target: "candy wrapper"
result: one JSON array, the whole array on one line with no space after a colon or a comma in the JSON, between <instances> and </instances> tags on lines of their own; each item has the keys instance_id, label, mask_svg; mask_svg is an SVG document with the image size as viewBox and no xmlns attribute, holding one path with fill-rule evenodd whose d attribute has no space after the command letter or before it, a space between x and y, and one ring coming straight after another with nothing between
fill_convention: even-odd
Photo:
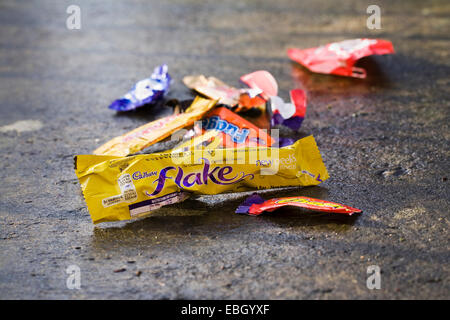
<instances>
[{"instance_id":1,"label":"candy wrapper","mask_svg":"<svg viewBox=\"0 0 450 320\"><path fill-rule=\"evenodd\" d=\"M278 85L274 77L269 72L262 70L241 76L241 80L251 88L261 90L261 95L270 102L267 107L270 114L270 118L271 126L280 125L280 124L288 127L296 131L299 129L303 121L306 111L306 95L303 90L299 89L291 90L290 95L291 103L286 103L278 95Z\"/></svg>"},{"instance_id":2,"label":"candy wrapper","mask_svg":"<svg viewBox=\"0 0 450 320\"><path fill-rule=\"evenodd\" d=\"M279 137L277 145L279 146L277 147L283 147L291 145L295 143L295 140L291 138L281 137Z\"/></svg>"},{"instance_id":3,"label":"candy wrapper","mask_svg":"<svg viewBox=\"0 0 450 320\"><path fill-rule=\"evenodd\" d=\"M232 111L239 112L243 112L251 110L260 109L261 111L265 109L266 104L266 100L260 97L259 95L262 91L258 89L242 89L245 90L239 97L238 106Z\"/></svg>"},{"instance_id":4,"label":"candy wrapper","mask_svg":"<svg viewBox=\"0 0 450 320\"><path fill-rule=\"evenodd\" d=\"M329 177L313 137L310 136L299 140L291 146L280 148L252 147L228 149L191 150L187 152L167 152L152 154L144 154L126 157L80 155L75 157L75 172L79 180L93 223L131 219L148 215L163 204L181 201L186 193L197 195L207 194L212 195L227 192L236 192L292 186L307 186L318 185Z\"/></svg>"},{"instance_id":5,"label":"candy wrapper","mask_svg":"<svg viewBox=\"0 0 450 320\"><path fill-rule=\"evenodd\" d=\"M185 76L183 79L183 83L189 88L196 91L201 94L211 99L218 100L218 104L225 104L230 106L234 106L238 104L239 98L242 91L233 87L229 86L220 80L214 77L208 77L208 78L203 75L195 75L193 76Z\"/></svg>"},{"instance_id":6,"label":"candy wrapper","mask_svg":"<svg viewBox=\"0 0 450 320\"><path fill-rule=\"evenodd\" d=\"M222 81L214 77L206 77L203 75L193 75L183 77L183 83L189 88L211 99L218 100L219 104L227 105L235 109L236 113L242 111L257 107L265 106L265 100L258 96L262 91L258 89L238 89L228 85Z\"/></svg>"},{"instance_id":7,"label":"candy wrapper","mask_svg":"<svg viewBox=\"0 0 450 320\"><path fill-rule=\"evenodd\" d=\"M270 146L274 143L274 139L264 130L262 130L248 121L224 107L220 107L210 111L202 121L202 128L203 132L206 130L214 130L223 135L222 142L222 146L230 148L234 147L251 146Z\"/></svg>"},{"instance_id":8,"label":"candy wrapper","mask_svg":"<svg viewBox=\"0 0 450 320\"><path fill-rule=\"evenodd\" d=\"M236 209L236 213L245 214L256 216L261 214L264 212L271 212L281 207L290 206L300 207L314 211L323 212L337 213L349 215L362 212L361 210L344 205L328 201L306 197L301 196L295 197L291 197L275 198L268 200L263 199L263 198L255 193L249 197Z\"/></svg>"},{"instance_id":9,"label":"candy wrapper","mask_svg":"<svg viewBox=\"0 0 450 320\"><path fill-rule=\"evenodd\" d=\"M118 111L130 111L149 103L152 103L160 99L168 92L170 84L171 78L168 73L168 66L164 64L155 68L153 73L150 78L144 79L136 83L134 87L120 99L114 101L108 108Z\"/></svg>"},{"instance_id":10,"label":"candy wrapper","mask_svg":"<svg viewBox=\"0 0 450 320\"><path fill-rule=\"evenodd\" d=\"M379 39L365 39L355 39L332 43L320 47L305 49L300 49L294 48L288 49L288 55L292 60L297 62L312 71L317 73L332 74L360 78L366 78L366 71L361 68L354 67L355 62L364 57L377 54L378 55L391 54L395 52L393 46L390 41Z\"/></svg>"},{"instance_id":11,"label":"candy wrapper","mask_svg":"<svg viewBox=\"0 0 450 320\"><path fill-rule=\"evenodd\" d=\"M278 96L278 85L274 77L267 71L263 70L260 70L241 76L240 80L251 88L257 90L261 90L261 96L266 100L273 96Z\"/></svg>"},{"instance_id":12,"label":"candy wrapper","mask_svg":"<svg viewBox=\"0 0 450 320\"><path fill-rule=\"evenodd\" d=\"M182 128L193 125L195 121L201 119L203 115L215 106L217 101L198 97L196 97L189 108L183 113L175 114L159 119L139 127L121 136L115 138L107 142L95 150L93 154L100 155L105 155L124 156L135 153L149 146L166 138L176 131Z\"/></svg>"},{"instance_id":13,"label":"candy wrapper","mask_svg":"<svg viewBox=\"0 0 450 320\"><path fill-rule=\"evenodd\" d=\"M306 95L304 91L300 89L295 89L290 91L290 95L291 103L285 103L280 97L276 96L270 98L270 108L267 109L271 111L271 126L279 125L280 124L290 128L296 131L300 128L305 116L306 112Z\"/></svg>"}]
</instances>

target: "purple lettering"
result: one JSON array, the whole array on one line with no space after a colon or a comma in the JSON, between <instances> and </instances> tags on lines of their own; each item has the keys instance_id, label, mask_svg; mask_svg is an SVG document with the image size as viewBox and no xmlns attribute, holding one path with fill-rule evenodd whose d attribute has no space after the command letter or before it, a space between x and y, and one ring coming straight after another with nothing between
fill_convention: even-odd
<instances>
[{"instance_id":1,"label":"purple lettering","mask_svg":"<svg viewBox=\"0 0 450 320\"><path fill-rule=\"evenodd\" d=\"M196 172L190 173L185 176L182 168L171 166L165 168L160 171L159 176L153 183L157 182L157 186L153 193L145 192L147 196L154 196L160 193L164 188L167 179L173 179L175 184L182 189L190 188L196 184L198 185L207 184L209 179L213 184L224 185L228 185L238 183L248 178L250 180L254 178L254 174L245 174L243 171L238 174L232 175L233 168L230 166L223 166L225 167L216 166L210 170L210 164L209 160L205 158L201 158L204 162L203 168L202 172ZM177 170L177 173L175 177L168 177L167 174L169 170ZM135 173L136 177L139 174ZM230 177L226 176L233 175Z\"/></svg>"},{"instance_id":2,"label":"purple lettering","mask_svg":"<svg viewBox=\"0 0 450 320\"><path fill-rule=\"evenodd\" d=\"M161 170L159 177L152 183L158 182L157 186L154 192L151 194L150 195L146 192L147 195L152 196L159 194L161 192L165 185L165 182L167 178L172 179L171 177L167 177L166 174L167 171L174 169L176 169L175 167L171 166L169 167L167 167Z\"/></svg>"},{"instance_id":3,"label":"purple lettering","mask_svg":"<svg viewBox=\"0 0 450 320\"><path fill-rule=\"evenodd\" d=\"M218 175L219 180L226 181L230 181L234 180L237 176L237 175L231 178L226 178L225 175L227 175L233 171L231 170L233 170L231 166L225 166L219 170Z\"/></svg>"},{"instance_id":4,"label":"purple lettering","mask_svg":"<svg viewBox=\"0 0 450 320\"><path fill-rule=\"evenodd\" d=\"M202 183L200 173L191 173L187 175L186 176L183 180L183 185L186 187L190 187L194 185L195 184L201 185ZM190 183L189 180L190 176L191 178L192 176L196 176L195 177L194 181Z\"/></svg>"}]
</instances>

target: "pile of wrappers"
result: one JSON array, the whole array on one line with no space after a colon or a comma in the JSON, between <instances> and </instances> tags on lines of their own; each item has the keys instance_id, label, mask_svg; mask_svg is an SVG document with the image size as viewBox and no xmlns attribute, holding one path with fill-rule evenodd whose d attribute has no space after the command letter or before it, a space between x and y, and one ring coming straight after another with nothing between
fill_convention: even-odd
<instances>
[{"instance_id":1,"label":"pile of wrappers","mask_svg":"<svg viewBox=\"0 0 450 320\"><path fill-rule=\"evenodd\" d=\"M182 79L183 83L198 95L187 105L173 100L169 103L175 108L172 114L143 125L129 132L114 138L95 149L92 155L79 155L75 157L75 171L80 183L93 223L131 219L146 216L163 206L173 204L198 195L212 195L227 192L238 192L296 186L311 186L320 184L329 177L315 141L312 135L295 141L291 138L279 137L273 129L282 126L297 132L301 126L307 110L307 95L302 89L292 89L288 99L279 96L277 80L267 71L261 70L240 76L243 88L235 88L212 76L188 75ZM391 42L378 39L356 39L338 42L315 48L303 49L288 49L288 57L313 72L360 78L366 78L365 70L354 66L358 59L375 54L389 54L394 52ZM128 112L144 106L164 103L172 81L167 64L155 68L150 77L140 81L125 95L111 104L109 108L118 112ZM255 193L250 196L236 209L236 213L256 216L264 212L270 212L284 206L292 206L312 210L350 215L361 211L351 207L327 201L300 196L270 199L266 200ZM145 153L145 149L162 141L172 139L178 136L177 145L169 150L153 153Z\"/></svg>"}]
</instances>

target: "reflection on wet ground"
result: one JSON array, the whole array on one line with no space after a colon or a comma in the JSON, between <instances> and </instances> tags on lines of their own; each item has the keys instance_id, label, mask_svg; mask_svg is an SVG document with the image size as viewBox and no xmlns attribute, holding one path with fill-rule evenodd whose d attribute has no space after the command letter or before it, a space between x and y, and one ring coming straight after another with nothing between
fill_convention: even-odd
<instances>
[{"instance_id":1,"label":"reflection on wet ground","mask_svg":"<svg viewBox=\"0 0 450 320\"><path fill-rule=\"evenodd\" d=\"M259 1L203 3L182 0L163 5L111 0L106 11L103 2L79 1L84 13L97 13L84 18L82 31L65 30L63 20L48 19L65 13L65 2L42 0L39 4L12 2L0 10L2 29L0 58L9 64L1 68L0 100L5 108L1 121L3 126L27 118L43 122L41 130L19 133L1 133L0 143L2 163L0 193L1 212L0 241L1 249L0 298L66 298L165 299L169 298L294 299L310 298L359 299L420 299L448 297L448 226L449 191L448 132L449 38L446 32L448 6L443 0L431 3L390 1L384 4L389 13L381 32L365 29L364 17L367 4L355 1L351 8L342 1L280 1L264 4ZM166 62L175 81L166 99L188 100L195 96L180 82L184 75L195 74L214 76L235 87L243 86L238 79L244 73L266 69L278 80L280 97L287 101L290 89L301 88L307 92L308 110L300 132L281 130L280 135L295 138L313 134L331 177L319 187L259 191L263 197L302 195L343 203L365 210L353 217L309 212L295 208L285 208L260 217L238 215L233 212L248 194L205 196L165 208L153 216L138 220L93 226L73 170L72 155L90 152L108 140L172 112L171 106L150 105L126 114L116 114L106 107L157 65ZM387 38L393 42L396 55L365 57L356 65L367 70L367 79L356 79L312 73L289 60L285 51L289 46L308 47L360 36ZM83 290L68 290L64 285L65 267L76 263L82 268ZM366 267L375 264L382 267L383 290L371 291L366 288ZM159 150L170 149L170 144L160 144Z\"/></svg>"},{"instance_id":2,"label":"reflection on wet ground","mask_svg":"<svg viewBox=\"0 0 450 320\"><path fill-rule=\"evenodd\" d=\"M93 239L94 245L107 246L109 241L115 242L120 241L122 245L145 241L148 244L162 243L169 245L182 242L193 236L209 236L220 237L237 229L242 233L251 232L267 226L286 228L292 230L305 227L324 226L326 231L344 232L355 223L359 215L347 216L338 214L320 213L298 208L287 207L256 217L233 213L237 207L252 192L247 192L243 194L235 194L221 195L222 201L216 196L202 196L197 199L190 199L178 204L161 208L154 215L134 221L118 223L113 226L106 224L94 228ZM327 189L320 187L310 187L301 189L293 188L263 191L258 194L267 199L278 197L298 196L299 195L323 199L327 199Z\"/></svg>"}]
</instances>

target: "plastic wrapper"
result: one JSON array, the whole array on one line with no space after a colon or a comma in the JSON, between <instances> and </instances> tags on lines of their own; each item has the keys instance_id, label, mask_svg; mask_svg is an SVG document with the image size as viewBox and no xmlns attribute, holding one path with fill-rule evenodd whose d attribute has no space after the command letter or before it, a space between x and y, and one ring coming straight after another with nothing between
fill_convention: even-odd
<instances>
[{"instance_id":1,"label":"plastic wrapper","mask_svg":"<svg viewBox=\"0 0 450 320\"><path fill-rule=\"evenodd\" d=\"M260 90L264 99L268 100L267 109L270 115L270 122L271 126L280 125L280 124L288 127L296 131L299 129L303 121L306 111L306 95L303 90L300 89L290 90L290 97L291 101L289 103L285 103L283 99L278 96L278 85L274 77L267 71L260 70L242 76L241 81L247 84L250 88Z\"/></svg>"},{"instance_id":2,"label":"plastic wrapper","mask_svg":"<svg viewBox=\"0 0 450 320\"><path fill-rule=\"evenodd\" d=\"M121 157L89 155L80 155L75 157L75 172L78 178L93 222L97 223L109 221L126 220L151 214L155 208L168 202L172 203L183 199L185 193L197 195L207 194L212 195L227 192L236 192L292 186L307 186L318 185L329 177L313 136L310 136L299 140L291 146L280 148L254 147L206 150L190 150L186 152L168 152Z\"/></svg>"},{"instance_id":3,"label":"plastic wrapper","mask_svg":"<svg viewBox=\"0 0 450 320\"><path fill-rule=\"evenodd\" d=\"M217 101L203 98L198 96L194 100L189 108L183 113L174 114L154 121L139 127L121 136L119 136L107 142L95 150L93 154L100 155L105 155L124 156L135 153L149 146L166 138L176 131L182 128L193 125L195 121L200 119L210 110L215 106Z\"/></svg>"},{"instance_id":4,"label":"plastic wrapper","mask_svg":"<svg viewBox=\"0 0 450 320\"><path fill-rule=\"evenodd\" d=\"M365 69L356 67L354 65L356 61L364 57L372 55L381 55L394 53L394 49L392 43L387 40L362 38L364 39L355 39L332 43L318 47L306 49L302 49L292 48L287 51L289 58L312 71L318 73L330 74L353 77L360 78L366 78L366 73Z\"/></svg>"},{"instance_id":5,"label":"plastic wrapper","mask_svg":"<svg viewBox=\"0 0 450 320\"><path fill-rule=\"evenodd\" d=\"M121 98L113 102L108 108L118 111L130 111L147 104L155 102L163 97L168 91L170 86L171 78L169 74L167 65L164 64L155 68L153 73L150 77L137 82L133 88Z\"/></svg>"},{"instance_id":6,"label":"plastic wrapper","mask_svg":"<svg viewBox=\"0 0 450 320\"><path fill-rule=\"evenodd\" d=\"M193 148L208 148L213 149L227 147L227 141L223 141L226 137L225 133L214 129L207 130L203 130L198 127L198 130L190 130L184 137L184 141L180 144L173 148L180 152L184 152ZM270 146L279 148L291 145L295 143L295 140L291 138L279 137L277 141L273 137L269 137L271 145Z\"/></svg>"},{"instance_id":7,"label":"plastic wrapper","mask_svg":"<svg viewBox=\"0 0 450 320\"><path fill-rule=\"evenodd\" d=\"M283 147L291 145L295 143L295 140L291 138L283 137L279 137L278 142L278 147Z\"/></svg>"},{"instance_id":8,"label":"plastic wrapper","mask_svg":"<svg viewBox=\"0 0 450 320\"><path fill-rule=\"evenodd\" d=\"M287 206L301 207L302 208L320 212L338 213L346 215L363 212L361 210L344 205L332 202L303 196L292 197L274 198L267 201L257 194L254 194L249 197L236 209L236 213L252 215L257 216L265 212L271 212L279 208Z\"/></svg>"},{"instance_id":9,"label":"plastic wrapper","mask_svg":"<svg viewBox=\"0 0 450 320\"><path fill-rule=\"evenodd\" d=\"M271 113L271 126L279 125L280 124L290 128L296 131L300 128L305 116L307 107L306 101L307 101L305 92L300 89L295 89L290 91L290 95L291 103L285 103L280 97L276 96L270 98L269 109Z\"/></svg>"},{"instance_id":10,"label":"plastic wrapper","mask_svg":"<svg viewBox=\"0 0 450 320\"><path fill-rule=\"evenodd\" d=\"M240 96L239 99L238 104L233 110L233 111L238 112L244 112L253 110L260 109L261 111L265 109L266 105L266 100L260 97L259 95L262 91L258 89L242 89L245 90Z\"/></svg>"},{"instance_id":11,"label":"plastic wrapper","mask_svg":"<svg viewBox=\"0 0 450 320\"><path fill-rule=\"evenodd\" d=\"M218 100L218 103L230 106L237 112L247 110L256 107L265 107L265 100L258 96L262 91L258 89L247 89L243 88L241 89L235 88L214 77L206 77L203 75L192 75L183 77L183 83L189 88L211 99Z\"/></svg>"},{"instance_id":12,"label":"plastic wrapper","mask_svg":"<svg viewBox=\"0 0 450 320\"><path fill-rule=\"evenodd\" d=\"M270 146L274 143L274 139L269 135L267 134L266 130L262 130L256 126L232 111L231 111L224 107L220 107L209 112L202 121L202 129L204 133L207 130L214 130L223 136L221 146L229 148L247 146Z\"/></svg>"},{"instance_id":13,"label":"plastic wrapper","mask_svg":"<svg viewBox=\"0 0 450 320\"><path fill-rule=\"evenodd\" d=\"M261 90L261 95L265 100L269 100L270 97L278 95L278 85L274 77L267 71L263 70L260 70L241 76L240 80L246 84L253 89L257 89Z\"/></svg>"},{"instance_id":14,"label":"plastic wrapper","mask_svg":"<svg viewBox=\"0 0 450 320\"><path fill-rule=\"evenodd\" d=\"M225 104L230 106L234 106L238 104L241 90L230 86L226 84L220 80L214 77L208 77L208 78L203 75L194 75L190 76L185 76L183 79L183 83L189 88L196 91L201 94L211 99L218 100L218 104Z\"/></svg>"}]
</instances>

